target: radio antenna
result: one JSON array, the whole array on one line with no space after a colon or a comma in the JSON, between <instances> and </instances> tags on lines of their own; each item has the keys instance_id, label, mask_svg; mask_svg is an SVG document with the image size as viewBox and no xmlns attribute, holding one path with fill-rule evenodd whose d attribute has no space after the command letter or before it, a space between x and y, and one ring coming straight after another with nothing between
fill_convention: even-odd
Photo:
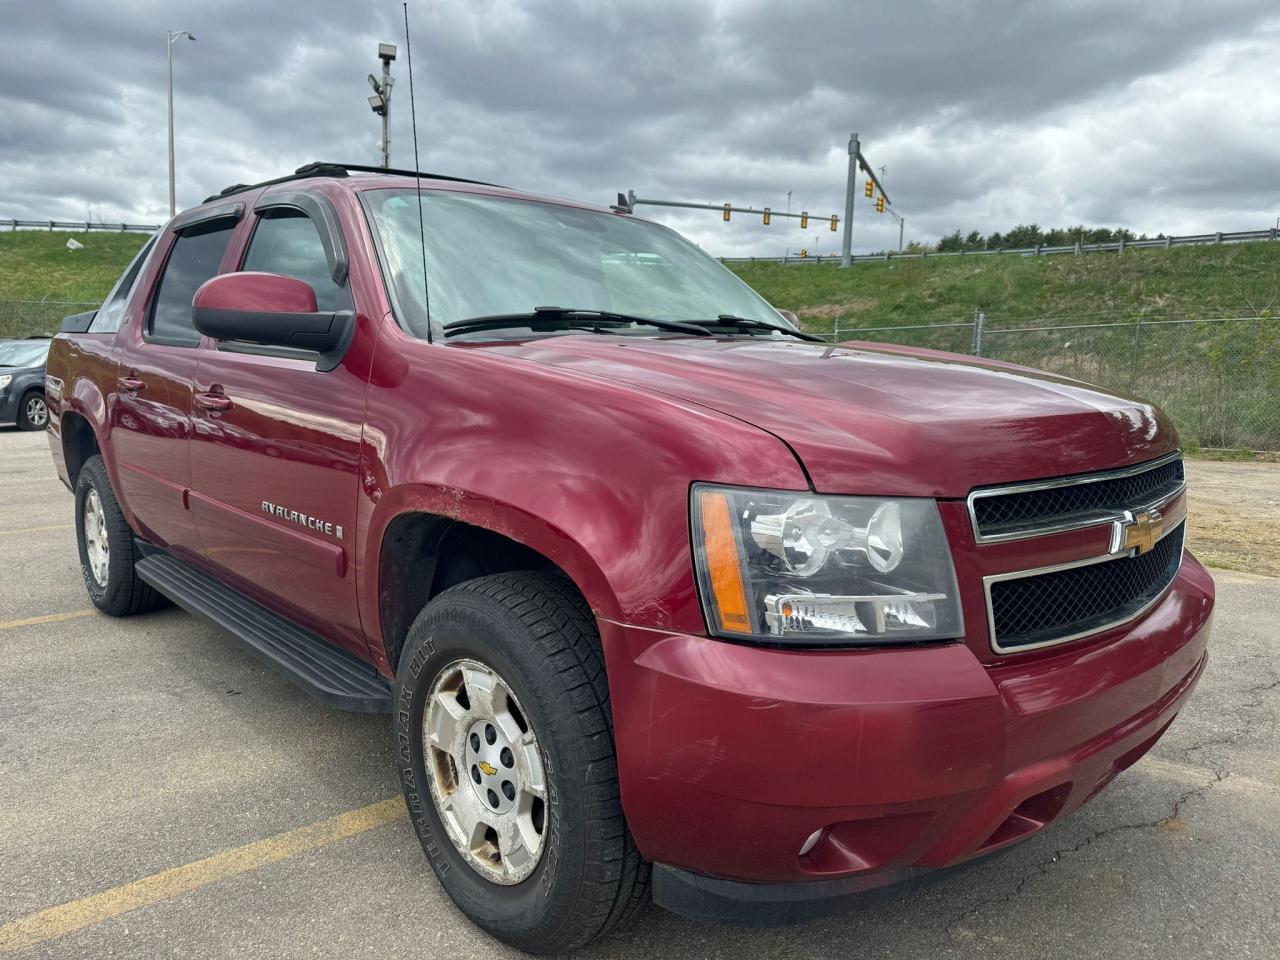
<instances>
[{"instance_id":1,"label":"radio antenna","mask_svg":"<svg viewBox=\"0 0 1280 960\"><path fill-rule=\"evenodd\" d=\"M410 95L410 105L414 151L414 165L418 212L424 292L424 303L427 321L426 336L427 342L431 344L433 337L430 313L429 286L427 275L427 265L424 217L422 205L421 177L418 148L418 137L416 123L416 109L413 78L412 55L409 27L408 5L406 0L403 4L406 48L408 64Z\"/></svg>"}]
</instances>

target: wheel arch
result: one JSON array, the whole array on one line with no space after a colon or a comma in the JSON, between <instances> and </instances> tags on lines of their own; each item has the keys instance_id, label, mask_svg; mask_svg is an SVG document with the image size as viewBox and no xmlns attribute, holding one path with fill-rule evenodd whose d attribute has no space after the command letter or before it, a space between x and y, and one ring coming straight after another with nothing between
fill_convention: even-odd
<instances>
[{"instance_id":1,"label":"wheel arch","mask_svg":"<svg viewBox=\"0 0 1280 960\"><path fill-rule=\"evenodd\" d=\"M444 589L474 577L521 570L538 570L562 575L586 601L595 616L617 617L618 602L602 571L579 543L563 532L508 505L472 497L457 489L419 487L411 491L400 491L398 508L380 510L381 520L366 542L366 554L377 557L364 568L364 596L370 600L364 607L377 621L367 629L373 653L394 674L409 626L425 604Z\"/></svg>"},{"instance_id":2,"label":"wheel arch","mask_svg":"<svg viewBox=\"0 0 1280 960\"><path fill-rule=\"evenodd\" d=\"M64 461L70 486L74 488L79 473L85 463L93 456L101 453L101 447L95 431L88 418L75 410L67 410L62 413L60 420L60 433Z\"/></svg>"}]
</instances>

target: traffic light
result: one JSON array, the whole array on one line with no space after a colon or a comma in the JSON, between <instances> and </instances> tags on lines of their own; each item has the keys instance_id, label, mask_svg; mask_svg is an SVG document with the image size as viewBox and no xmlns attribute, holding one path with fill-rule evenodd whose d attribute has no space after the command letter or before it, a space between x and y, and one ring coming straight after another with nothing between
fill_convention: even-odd
<instances>
[{"instance_id":1,"label":"traffic light","mask_svg":"<svg viewBox=\"0 0 1280 960\"><path fill-rule=\"evenodd\" d=\"M771 209L766 207L763 211L763 225L769 225L771 221Z\"/></svg>"},{"instance_id":2,"label":"traffic light","mask_svg":"<svg viewBox=\"0 0 1280 960\"><path fill-rule=\"evenodd\" d=\"M876 203L876 211L879 213L884 213L885 209L885 197L882 195L877 198Z\"/></svg>"},{"instance_id":3,"label":"traffic light","mask_svg":"<svg viewBox=\"0 0 1280 960\"><path fill-rule=\"evenodd\" d=\"M874 185L872 180L868 179L865 184L864 193L865 197L870 198L874 196Z\"/></svg>"},{"instance_id":4,"label":"traffic light","mask_svg":"<svg viewBox=\"0 0 1280 960\"><path fill-rule=\"evenodd\" d=\"M807 212L802 212L800 219L800 227L803 229L807 229L808 225L808 216Z\"/></svg>"},{"instance_id":5,"label":"traffic light","mask_svg":"<svg viewBox=\"0 0 1280 960\"><path fill-rule=\"evenodd\" d=\"M731 204L725 203L723 209L723 218L724 222L729 222L731 218Z\"/></svg>"},{"instance_id":6,"label":"traffic light","mask_svg":"<svg viewBox=\"0 0 1280 960\"><path fill-rule=\"evenodd\" d=\"M835 233L838 229L838 215L832 215L830 222L830 230Z\"/></svg>"}]
</instances>

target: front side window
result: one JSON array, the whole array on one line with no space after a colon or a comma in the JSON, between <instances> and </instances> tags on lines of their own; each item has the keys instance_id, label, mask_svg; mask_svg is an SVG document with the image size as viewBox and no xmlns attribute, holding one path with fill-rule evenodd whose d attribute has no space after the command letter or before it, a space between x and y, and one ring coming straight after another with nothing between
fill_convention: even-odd
<instances>
[{"instance_id":1,"label":"front side window","mask_svg":"<svg viewBox=\"0 0 1280 960\"><path fill-rule=\"evenodd\" d=\"M352 302L349 288L334 283L319 233L313 221L302 212L291 209L265 211L256 227L242 267L246 271L261 271L292 277L308 283L315 293L318 309L324 312L350 309Z\"/></svg>"},{"instance_id":2,"label":"front side window","mask_svg":"<svg viewBox=\"0 0 1280 960\"><path fill-rule=\"evenodd\" d=\"M207 280L216 275L235 225L232 221L224 219L192 226L180 233L170 254L153 304L147 332L150 340L173 345L196 346L201 337L192 324L192 303L196 290Z\"/></svg>"},{"instance_id":3,"label":"front side window","mask_svg":"<svg viewBox=\"0 0 1280 960\"><path fill-rule=\"evenodd\" d=\"M115 333L122 324L126 309L143 267L155 245L155 239L153 235L144 245L114 286L101 307L96 313L88 331L92 333Z\"/></svg>"},{"instance_id":4,"label":"front side window","mask_svg":"<svg viewBox=\"0 0 1280 960\"><path fill-rule=\"evenodd\" d=\"M421 193L422 226L420 235L418 197L414 191L385 187L364 192L366 207L378 238L386 274L402 323L419 337L426 334L427 295L434 331L451 322L483 316L529 312L540 306L611 311L667 320L711 321L726 313L778 326L780 317L762 298L714 259L666 227L628 217L552 203L437 190ZM430 293L424 293L422 234Z\"/></svg>"}]
</instances>

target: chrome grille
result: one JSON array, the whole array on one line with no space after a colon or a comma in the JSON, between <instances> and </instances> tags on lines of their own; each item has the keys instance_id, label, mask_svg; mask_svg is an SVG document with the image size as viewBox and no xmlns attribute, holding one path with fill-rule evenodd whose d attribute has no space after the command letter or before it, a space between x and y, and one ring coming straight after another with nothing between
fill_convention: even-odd
<instances>
[{"instance_id":1,"label":"chrome grille","mask_svg":"<svg viewBox=\"0 0 1280 960\"><path fill-rule=\"evenodd\" d=\"M1176 453L1148 463L1113 471L1071 476L1013 486L974 491L969 498L970 515L976 538L981 542L1018 539L1089 526L1120 518L1127 509L1136 512L1171 498L1186 486L1181 455Z\"/></svg>"},{"instance_id":2,"label":"chrome grille","mask_svg":"<svg viewBox=\"0 0 1280 960\"><path fill-rule=\"evenodd\" d=\"M1084 560L1050 569L987 578L987 598L993 649L1007 653L1060 643L1133 620L1163 594L1177 575L1183 554L1185 522L1180 522L1145 554Z\"/></svg>"}]
</instances>

